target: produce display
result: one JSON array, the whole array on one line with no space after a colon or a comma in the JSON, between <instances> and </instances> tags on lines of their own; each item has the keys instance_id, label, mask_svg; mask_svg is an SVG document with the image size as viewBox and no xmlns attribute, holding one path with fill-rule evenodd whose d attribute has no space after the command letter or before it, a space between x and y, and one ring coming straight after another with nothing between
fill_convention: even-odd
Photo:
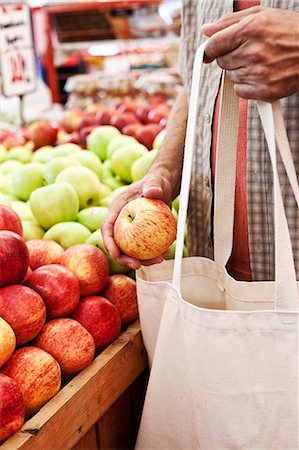
<instances>
[{"instance_id":1,"label":"produce display","mask_svg":"<svg viewBox=\"0 0 299 450\"><path fill-rule=\"evenodd\" d=\"M21 130L0 135L0 404L0 443L19 429L27 418L31 417L71 379L90 364L96 356L120 335L121 331L138 318L136 284L133 271L121 265L110 256L104 246L100 229L111 201L131 183L140 179L149 168L164 137L165 122L171 107L158 98L144 105L121 102L112 110L97 104L90 111L68 110L61 123L54 125L45 121L36 122ZM153 258L170 248L173 257L175 242L178 198L173 204L172 210L161 201L139 198L120 214L117 224L115 239L125 253L146 259Z\"/></svg>"}]
</instances>

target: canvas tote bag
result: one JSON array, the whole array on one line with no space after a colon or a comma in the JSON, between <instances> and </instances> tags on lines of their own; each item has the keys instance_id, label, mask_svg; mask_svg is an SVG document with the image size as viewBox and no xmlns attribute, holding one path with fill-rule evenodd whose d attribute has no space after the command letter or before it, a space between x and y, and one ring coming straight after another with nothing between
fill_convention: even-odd
<instances>
[{"instance_id":1,"label":"canvas tote bag","mask_svg":"<svg viewBox=\"0 0 299 450\"><path fill-rule=\"evenodd\" d=\"M184 450L207 449L252 450L258 449L281 450L298 449L298 291L290 239L277 175L274 130L276 128L276 140L292 187L298 203L298 183L287 140L279 105L259 103L258 107L267 140L273 168L275 215L275 246L276 282L237 282L225 270L232 246L237 128L238 100L228 79L224 80L220 118L216 174L214 232L215 261L200 257L182 258L184 233L191 173L192 153L196 123L196 106L204 46L198 49L195 59L190 100L182 182L175 261L166 261L161 264L139 269L137 276L137 287L142 334L148 354L151 369L136 447L139 450L155 449Z\"/></svg>"}]
</instances>

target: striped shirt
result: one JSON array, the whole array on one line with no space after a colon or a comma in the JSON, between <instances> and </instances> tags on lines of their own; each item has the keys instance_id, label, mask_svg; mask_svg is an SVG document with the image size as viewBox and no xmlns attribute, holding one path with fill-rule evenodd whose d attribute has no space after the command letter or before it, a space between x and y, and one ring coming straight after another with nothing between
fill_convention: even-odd
<instances>
[{"instance_id":1,"label":"striped shirt","mask_svg":"<svg viewBox=\"0 0 299 450\"><path fill-rule=\"evenodd\" d=\"M248 109L247 132L247 198L248 220L248 235L252 280L274 280L274 234L273 211L273 189L271 165L255 102L249 100ZM211 152L212 128L214 108L220 82L221 70L215 61L205 67L202 75L201 96L199 100L198 116L197 120L198 128L195 144L196 148L193 162L188 219L188 239L189 255L199 255L213 258L213 248L211 234L211 215L213 198L211 172ZM182 23L180 65L181 73L186 85L190 90L193 61L196 49L206 38L201 32L201 26L205 23L211 23L217 21L220 17L233 11L234 4L233 0L183 0L182 11ZM279 171L282 191L292 242L297 273L299 279L299 212L281 161L279 161ZM299 93L281 100L286 127L296 169L299 175ZM262 0L261 4L265 6L291 10L299 13L299 0Z\"/></svg>"}]
</instances>

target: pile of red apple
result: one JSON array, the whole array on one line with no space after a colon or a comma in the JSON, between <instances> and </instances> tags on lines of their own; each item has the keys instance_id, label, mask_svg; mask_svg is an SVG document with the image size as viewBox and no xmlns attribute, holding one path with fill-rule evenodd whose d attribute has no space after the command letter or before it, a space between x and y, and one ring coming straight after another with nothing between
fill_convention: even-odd
<instances>
[{"instance_id":1,"label":"pile of red apple","mask_svg":"<svg viewBox=\"0 0 299 450\"><path fill-rule=\"evenodd\" d=\"M136 289L135 280L124 274L114 274L109 276L109 266L107 258L103 251L94 245L82 244L72 246L66 250L54 240L33 239L26 242L22 236L22 222L16 213L8 206L0 205L0 396L0 443L21 428L26 418L31 416L58 392L61 386L90 364L96 355L118 337L122 329L138 317Z\"/></svg>"}]
</instances>

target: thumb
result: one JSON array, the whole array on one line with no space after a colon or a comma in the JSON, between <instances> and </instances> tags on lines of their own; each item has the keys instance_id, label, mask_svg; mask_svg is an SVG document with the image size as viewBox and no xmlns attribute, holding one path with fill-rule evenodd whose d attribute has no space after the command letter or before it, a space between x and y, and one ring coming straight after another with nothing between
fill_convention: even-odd
<instances>
[{"instance_id":1,"label":"thumb","mask_svg":"<svg viewBox=\"0 0 299 450\"><path fill-rule=\"evenodd\" d=\"M157 180L153 180L145 183L142 189L142 194L144 197L160 199L163 197L163 190L161 185Z\"/></svg>"}]
</instances>

